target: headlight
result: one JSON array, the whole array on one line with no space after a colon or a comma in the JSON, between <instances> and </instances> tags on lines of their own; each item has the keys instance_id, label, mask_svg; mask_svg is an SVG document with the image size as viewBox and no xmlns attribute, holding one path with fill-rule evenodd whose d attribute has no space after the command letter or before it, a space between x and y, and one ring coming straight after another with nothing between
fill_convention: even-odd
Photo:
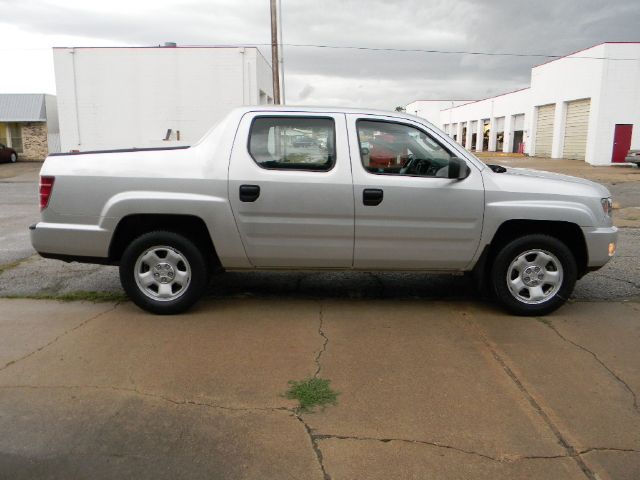
<instances>
[{"instance_id":1,"label":"headlight","mask_svg":"<svg viewBox=\"0 0 640 480\"><path fill-rule=\"evenodd\" d=\"M612 208L613 210L612 204L612 200L609 196L609 198L603 198L601 199L601 203L603 211L606 216L611 217L612 215Z\"/></svg>"}]
</instances>

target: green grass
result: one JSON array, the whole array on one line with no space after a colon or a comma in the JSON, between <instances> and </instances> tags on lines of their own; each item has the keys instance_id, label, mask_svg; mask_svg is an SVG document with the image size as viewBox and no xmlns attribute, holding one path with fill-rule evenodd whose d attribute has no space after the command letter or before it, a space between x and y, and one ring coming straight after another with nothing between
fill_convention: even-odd
<instances>
[{"instance_id":1,"label":"green grass","mask_svg":"<svg viewBox=\"0 0 640 480\"><path fill-rule=\"evenodd\" d=\"M39 293L24 295L9 295L4 298L21 299L54 300L65 302L80 301L87 301L96 303L125 301L128 297L123 292L80 291L75 291L71 292L54 294L50 293Z\"/></svg>"},{"instance_id":2,"label":"green grass","mask_svg":"<svg viewBox=\"0 0 640 480\"><path fill-rule=\"evenodd\" d=\"M333 391L330 387L330 380L318 378L308 378L301 381L289 381L290 388L285 394L286 398L298 400L300 411L312 411L314 407L319 406L324 407L329 404L335 405L337 402L337 395L340 393Z\"/></svg>"}]
</instances>

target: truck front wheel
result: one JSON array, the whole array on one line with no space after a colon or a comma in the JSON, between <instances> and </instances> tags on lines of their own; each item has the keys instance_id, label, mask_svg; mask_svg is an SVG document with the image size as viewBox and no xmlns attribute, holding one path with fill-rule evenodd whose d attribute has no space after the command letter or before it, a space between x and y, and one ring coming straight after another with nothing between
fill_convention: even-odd
<instances>
[{"instance_id":1,"label":"truck front wheel","mask_svg":"<svg viewBox=\"0 0 640 480\"><path fill-rule=\"evenodd\" d=\"M125 291L135 304L143 309L156 314L175 314L183 312L192 306L201 296L206 286L208 277L205 259L201 251L191 240L174 232L162 231L154 231L139 236L125 249L120 264L120 280Z\"/></svg>"},{"instance_id":2,"label":"truck front wheel","mask_svg":"<svg viewBox=\"0 0 640 480\"><path fill-rule=\"evenodd\" d=\"M496 255L491 274L493 288L500 303L514 314L531 316L547 314L555 310L565 303L573 291L577 277L576 260L567 246L555 237L539 234L532 234L515 239L504 246Z\"/></svg>"}]
</instances>

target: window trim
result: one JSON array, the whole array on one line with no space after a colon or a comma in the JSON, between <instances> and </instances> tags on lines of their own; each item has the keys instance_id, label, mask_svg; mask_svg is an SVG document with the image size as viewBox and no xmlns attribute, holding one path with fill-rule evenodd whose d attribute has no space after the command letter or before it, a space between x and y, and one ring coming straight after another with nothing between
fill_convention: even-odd
<instances>
[{"instance_id":1,"label":"window trim","mask_svg":"<svg viewBox=\"0 0 640 480\"><path fill-rule=\"evenodd\" d=\"M356 119L355 125L358 144L358 155L360 159L359 165L366 174L379 176L392 177L406 177L430 179L446 179L446 177L441 177L410 174L392 174L368 171L364 164L360 146L361 145L360 132L358 125L361 121L368 122L373 122L399 125L416 129L429 137L433 141L450 154L452 158L455 157L467 162L467 160L455 154L451 149L446 146L437 138L434 135L415 125L395 120L389 120L377 118L372 118L360 117Z\"/></svg>"},{"instance_id":2,"label":"window trim","mask_svg":"<svg viewBox=\"0 0 640 480\"><path fill-rule=\"evenodd\" d=\"M323 115L277 115L270 114L266 115L257 115L252 118L246 145L247 151L248 154L256 165L262 169L271 171L294 172L305 172L326 173L330 172L335 168L337 161L337 140L336 121L334 117ZM257 119L312 119L331 120L332 123L333 137L334 142L332 160L331 158L330 168L324 169L320 169L310 168L306 169L298 168L290 169L274 167L268 167L263 165L255 159L251 151L250 145L255 123Z\"/></svg>"}]
</instances>

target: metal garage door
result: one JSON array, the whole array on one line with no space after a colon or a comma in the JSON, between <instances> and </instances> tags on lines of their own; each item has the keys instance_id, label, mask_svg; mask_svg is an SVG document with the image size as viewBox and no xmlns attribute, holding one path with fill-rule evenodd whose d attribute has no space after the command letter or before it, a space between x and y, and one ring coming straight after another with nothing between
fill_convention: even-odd
<instances>
[{"instance_id":1,"label":"metal garage door","mask_svg":"<svg viewBox=\"0 0 640 480\"><path fill-rule=\"evenodd\" d=\"M563 158L585 160L586 145L590 107L590 99L585 99L571 102L567 104L565 133L564 138L564 143Z\"/></svg>"},{"instance_id":2,"label":"metal garage door","mask_svg":"<svg viewBox=\"0 0 640 480\"><path fill-rule=\"evenodd\" d=\"M542 157L551 157L552 142L553 136L553 130L555 110L555 104L551 104L549 105L541 106L537 107L536 137L535 144L535 156Z\"/></svg>"}]
</instances>

